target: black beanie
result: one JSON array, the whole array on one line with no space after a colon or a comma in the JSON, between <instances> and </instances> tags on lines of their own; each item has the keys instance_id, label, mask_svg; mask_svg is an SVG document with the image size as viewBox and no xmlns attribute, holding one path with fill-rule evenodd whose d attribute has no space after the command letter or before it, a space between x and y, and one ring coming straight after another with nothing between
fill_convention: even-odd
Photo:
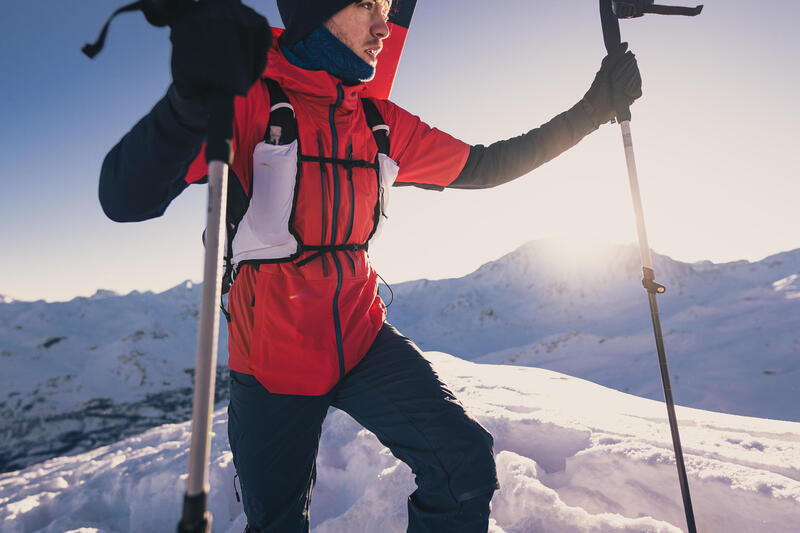
<instances>
[{"instance_id":1,"label":"black beanie","mask_svg":"<svg viewBox=\"0 0 800 533\"><path fill-rule=\"evenodd\" d=\"M278 7L281 17L286 28L280 39L282 43L288 46L296 43L337 12L358 0L277 0Z\"/></svg>"}]
</instances>

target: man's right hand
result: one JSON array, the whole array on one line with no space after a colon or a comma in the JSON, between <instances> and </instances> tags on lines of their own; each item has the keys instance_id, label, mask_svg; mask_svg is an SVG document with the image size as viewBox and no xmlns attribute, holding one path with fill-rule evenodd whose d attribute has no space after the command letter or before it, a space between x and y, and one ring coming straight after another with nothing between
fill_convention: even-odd
<instances>
[{"instance_id":1,"label":"man's right hand","mask_svg":"<svg viewBox=\"0 0 800 533\"><path fill-rule=\"evenodd\" d=\"M170 23L171 29L170 39L173 45L171 67L174 85L181 98L204 103L209 96L214 94L245 95L254 82L259 79L266 65L267 53L272 41L272 33L266 18L238 0L203 0L193 2Z\"/></svg>"}]
</instances>

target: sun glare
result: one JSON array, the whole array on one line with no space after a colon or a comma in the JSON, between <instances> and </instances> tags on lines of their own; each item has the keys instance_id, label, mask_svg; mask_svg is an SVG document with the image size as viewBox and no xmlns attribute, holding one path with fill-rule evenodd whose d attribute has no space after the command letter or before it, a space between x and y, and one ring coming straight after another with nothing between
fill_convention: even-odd
<instances>
[{"instance_id":1,"label":"sun glare","mask_svg":"<svg viewBox=\"0 0 800 533\"><path fill-rule=\"evenodd\" d=\"M553 268L564 271L578 273L590 272L609 264L616 258L625 253L623 248L619 245L604 241L567 238L552 238L542 241L542 249L551 260Z\"/></svg>"}]
</instances>

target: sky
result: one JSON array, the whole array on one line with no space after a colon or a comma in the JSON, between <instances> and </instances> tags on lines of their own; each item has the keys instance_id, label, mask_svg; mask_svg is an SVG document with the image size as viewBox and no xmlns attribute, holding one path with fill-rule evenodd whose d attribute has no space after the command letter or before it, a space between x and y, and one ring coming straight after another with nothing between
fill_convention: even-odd
<instances>
[{"instance_id":1,"label":"sky","mask_svg":"<svg viewBox=\"0 0 800 533\"><path fill-rule=\"evenodd\" d=\"M205 187L193 185L158 220L122 225L104 218L97 199L97 180L104 155L164 93L170 81L168 30L150 27L139 13L121 15L113 22L105 50L92 62L78 51L85 42L93 41L108 14L123 2L36 0L17 2L0 0L0 125L0 294L17 299L64 300L108 289L123 293L133 290L164 290L186 279L201 280ZM632 130L649 241L653 250L683 261L750 261L800 247L800 158L795 130L800 114L796 101L799 2L776 0L763 7L741 0L708 0L703 14L695 18L652 16L621 22L622 36L638 56L645 96L633 106ZM587 90L604 54L596 0L554 2L511 0L501 4L452 0L419 0L391 99L432 125L472 144L486 144L526 132L572 106ZM412 279L459 277L535 238L633 243L636 233L619 126L606 124L571 150L527 176L493 190L432 192L405 188L394 191L390 223L369 252L376 268L390 284ZM249 3L277 26L281 23L273 0L260 0Z\"/></svg>"}]
</instances>

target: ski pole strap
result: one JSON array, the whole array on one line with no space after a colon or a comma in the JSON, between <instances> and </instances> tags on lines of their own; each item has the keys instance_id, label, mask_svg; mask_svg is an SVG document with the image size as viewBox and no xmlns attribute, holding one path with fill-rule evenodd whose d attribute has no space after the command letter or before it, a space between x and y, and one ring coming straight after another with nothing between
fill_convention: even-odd
<instances>
[{"instance_id":1,"label":"ski pole strap","mask_svg":"<svg viewBox=\"0 0 800 533\"><path fill-rule=\"evenodd\" d=\"M81 49L83 53L91 59L95 57L102 49L104 45L111 20L121 13L135 11L142 11L147 21L151 24L157 27L162 27L170 23L187 7L192 4L192 0L139 0L121 7L114 11L108 18L102 28L97 40L91 44L87 43Z\"/></svg>"},{"instance_id":2,"label":"ski pole strap","mask_svg":"<svg viewBox=\"0 0 800 533\"><path fill-rule=\"evenodd\" d=\"M132 11L143 10L145 5L143 0L140 0L121 7L114 11L108 18L102 28L97 40L91 44L87 43L80 49L84 54L91 59L92 59L101 51L104 46L110 23L119 14Z\"/></svg>"},{"instance_id":3,"label":"ski pole strap","mask_svg":"<svg viewBox=\"0 0 800 533\"><path fill-rule=\"evenodd\" d=\"M599 4L604 43L607 53L617 50L621 42L620 29L618 19L613 10L612 4L612 0L600 0ZM630 106L624 100L615 98L614 104L616 113L617 122L622 123L622 122L631 120Z\"/></svg>"},{"instance_id":4,"label":"ski pole strap","mask_svg":"<svg viewBox=\"0 0 800 533\"><path fill-rule=\"evenodd\" d=\"M612 0L599 0L600 14L604 42L607 53L610 53L618 47L621 42L620 29L618 19L613 10L612 5Z\"/></svg>"}]
</instances>

